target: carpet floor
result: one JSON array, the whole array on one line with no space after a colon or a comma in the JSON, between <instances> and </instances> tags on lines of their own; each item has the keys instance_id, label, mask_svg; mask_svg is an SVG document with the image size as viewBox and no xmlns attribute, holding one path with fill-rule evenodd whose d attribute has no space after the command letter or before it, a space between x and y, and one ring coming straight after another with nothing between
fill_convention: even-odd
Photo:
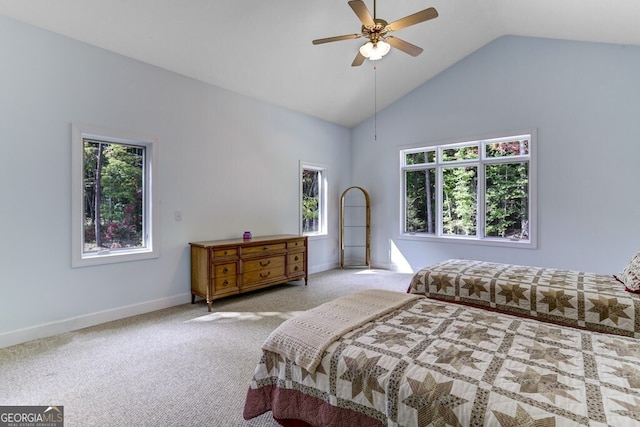
<instances>
[{"instance_id":1,"label":"carpet floor","mask_svg":"<svg viewBox=\"0 0 640 427\"><path fill-rule=\"evenodd\" d=\"M261 353L260 347L271 331L287 318L332 299L364 289L374 288L406 291L412 275L381 270L336 269L310 275L307 287L302 280L216 301L210 314L204 302L189 303L153 312L0 349L0 405L64 405L65 426L187 426L273 427L277 425L268 413L248 421L243 420L242 413L246 391Z\"/></svg>"}]
</instances>

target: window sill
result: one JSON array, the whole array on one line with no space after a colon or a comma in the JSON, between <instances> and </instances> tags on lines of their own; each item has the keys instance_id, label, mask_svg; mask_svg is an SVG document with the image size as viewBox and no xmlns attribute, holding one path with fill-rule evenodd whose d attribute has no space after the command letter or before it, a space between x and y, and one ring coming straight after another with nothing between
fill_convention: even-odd
<instances>
[{"instance_id":1,"label":"window sill","mask_svg":"<svg viewBox=\"0 0 640 427\"><path fill-rule=\"evenodd\" d=\"M456 236L436 236L423 233L404 233L399 235L398 240L425 241L443 243L448 243L485 246L518 248L525 249L536 249L536 245L535 241L529 240L485 238L481 239L472 237Z\"/></svg>"},{"instance_id":2,"label":"window sill","mask_svg":"<svg viewBox=\"0 0 640 427\"><path fill-rule=\"evenodd\" d=\"M159 252L145 249L140 250L122 251L101 251L100 253L92 254L86 254L82 256L73 257L72 262L72 268L118 263L144 260L148 259L159 258Z\"/></svg>"},{"instance_id":3,"label":"window sill","mask_svg":"<svg viewBox=\"0 0 640 427\"><path fill-rule=\"evenodd\" d=\"M308 237L310 241L311 240L314 240L325 239L328 237L328 233L304 233L301 235Z\"/></svg>"}]
</instances>

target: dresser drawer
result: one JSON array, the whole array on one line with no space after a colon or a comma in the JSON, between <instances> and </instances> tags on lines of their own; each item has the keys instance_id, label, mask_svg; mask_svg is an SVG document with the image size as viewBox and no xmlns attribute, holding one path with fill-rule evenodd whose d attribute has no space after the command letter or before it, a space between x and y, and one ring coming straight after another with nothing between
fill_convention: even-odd
<instances>
[{"instance_id":1,"label":"dresser drawer","mask_svg":"<svg viewBox=\"0 0 640 427\"><path fill-rule=\"evenodd\" d=\"M243 264L243 269L244 273L260 270L283 266L285 265L285 255L280 255L278 256L268 257L246 261Z\"/></svg>"},{"instance_id":2,"label":"dresser drawer","mask_svg":"<svg viewBox=\"0 0 640 427\"><path fill-rule=\"evenodd\" d=\"M216 265L214 267L214 277L218 278L219 277L231 275L236 275L237 270L236 263L228 263L224 264Z\"/></svg>"},{"instance_id":3,"label":"dresser drawer","mask_svg":"<svg viewBox=\"0 0 640 427\"><path fill-rule=\"evenodd\" d=\"M305 246L305 239L298 239L300 240L295 240L287 242L287 248L289 249L293 249L298 248L303 249Z\"/></svg>"},{"instance_id":4,"label":"dresser drawer","mask_svg":"<svg viewBox=\"0 0 640 427\"><path fill-rule=\"evenodd\" d=\"M286 250L286 242L281 243L273 244L268 244L257 246L242 247L242 254L245 255L257 254L265 252L276 251L282 251Z\"/></svg>"},{"instance_id":5,"label":"dresser drawer","mask_svg":"<svg viewBox=\"0 0 640 427\"><path fill-rule=\"evenodd\" d=\"M253 284L264 281L275 279L280 279L285 277L285 266L283 262L281 265L264 268L258 270L250 271L249 272L245 271L243 275L243 287L251 286Z\"/></svg>"},{"instance_id":6,"label":"dresser drawer","mask_svg":"<svg viewBox=\"0 0 640 427\"><path fill-rule=\"evenodd\" d=\"M231 291L237 289L237 278L236 274L231 276L227 276L217 277L214 280L214 292Z\"/></svg>"},{"instance_id":7,"label":"dresser drawer","mask_svg":"<svg viewBox=\"0 0 640 427\"><path fill-rule=\"evenodd\" d=\"M228 247L230 248L213 249L213 258L219 258L223 257L236 256L237 254L237 247Z\"/></svg>"},{"instance_id":8,"label":"dresser drawer","mask_svg":"<svg viewBox=\"0 0 640 427\"><path fill-rule=\"evenodd\" d=\"M304 252L298 252L294 253L289 253L288 256L288 264L301 263L305 262L304 261Z\"/></svg>"},{"instance_id":9,"label":"dresser drawer","mask_svg":"<svg viewBox=\"0 0 640 427\"><path fill-rule=\"evenodd\" d=\"M296 262L298 263L289 264L288 266L288 270L287 275L289 276L304 273L304 263L302 262Z\"/></svg>"}]
</instances>

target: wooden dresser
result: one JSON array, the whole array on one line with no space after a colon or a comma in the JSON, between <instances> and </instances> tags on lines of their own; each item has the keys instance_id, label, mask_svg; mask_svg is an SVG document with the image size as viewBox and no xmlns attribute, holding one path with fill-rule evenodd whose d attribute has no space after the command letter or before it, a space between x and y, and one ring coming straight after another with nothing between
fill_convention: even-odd
<instances>
[{"instance_id":1,"label":"wooden dresser","mask_svg":"<svg viewBox=\"0 0 640 427\"><path fill-rule=\"evenodd\" d=\"M236 239L196 242L191 242L191 282L192 304L197 296L204 298L211 312L212 301L221 298L295 280L304 279L307 286L308 274L308 242L306 236L292 235L276 235L272 236L254 237L250 239Z\"/></svg>"}]
</instances>

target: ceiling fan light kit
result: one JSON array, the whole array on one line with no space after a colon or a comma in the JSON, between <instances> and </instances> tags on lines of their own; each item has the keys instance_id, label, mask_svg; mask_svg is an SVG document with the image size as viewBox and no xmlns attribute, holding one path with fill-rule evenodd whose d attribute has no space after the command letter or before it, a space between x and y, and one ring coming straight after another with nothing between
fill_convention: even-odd
<instances>
[{"instance_id":1,"label":"ceiling fan light kit","mask_svg":"<svg viewBox=\"0 0 640 427\"><path fill-rule=\"evenodd\" d=\"M374 12L373 17L362 0L352 0L348 3L362 24L360 33L325 38L313 40L313 45L345 40L354 39L363 37L369 40L361 46L351 66L360 66L365 59L374 60L379 60L389 52L392 47L415 57L422 53L423 49L406 41L387 34L434 18L438 16L436 9L432 7L389 23L376 17L376 1L374 0Z\"/></svg>"},{"instance_id":2,"label":"ceiling fan light kit","mask_svg":"<svg viewBox=\"0 0 640 427\"><path fill-rule=\"evenodd\" d=\"M359 52L366 58L370 60L379 60L384 56L390 51L391 45L381 40L374 44L370 41L366 43L360 47Z\"/></svg>"}]
</instances>

